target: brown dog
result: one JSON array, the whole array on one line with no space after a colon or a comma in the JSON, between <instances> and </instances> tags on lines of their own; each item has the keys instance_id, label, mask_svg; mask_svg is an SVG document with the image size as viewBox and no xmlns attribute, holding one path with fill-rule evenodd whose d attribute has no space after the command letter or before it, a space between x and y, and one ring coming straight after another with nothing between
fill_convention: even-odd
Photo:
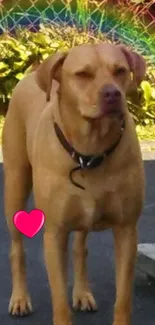
<instances>
[{"instance_id":1,"label":"brown dog","mask_svg":"<svg viewBox=\"0 0 155 325\"><path fill-rule=\"evenodd\" d=\"M22 236L15 228L12 221L12 217L17 210L24 209L26 200L33 184L33 188L36 207L43 210L46 216L46 221L44 235L44 246L45 258L52 298L54 325L68 325L72 322L67 299L67 246L68 236L71 231L76 231L74 245L74 272L73 307L84 310L91 309L95 310L97 306L88 283L86 265L86 238L89 231L98 231L111 228L114 234L116 259L116 299L113 325L129 325L132 306L132 284L137 245L137 236L136 225L142 209L144 194L144 176L142 159L133 121L128 111L126 101L126 93L133 84L138 85L143 79L145 72L145 61L141 56L120 45L104 44L86 44L75 47L67 53L58 53L47 59L41 64L37 70L20 81L14 90L4 126L3 139L4 172L5 178L5 211L12 241L10 253L13 285L12 294L9 306L9 312L13 315L17 314L22 315L32 310L25 277L25 262Z\"/></svg>"}]
</instances>

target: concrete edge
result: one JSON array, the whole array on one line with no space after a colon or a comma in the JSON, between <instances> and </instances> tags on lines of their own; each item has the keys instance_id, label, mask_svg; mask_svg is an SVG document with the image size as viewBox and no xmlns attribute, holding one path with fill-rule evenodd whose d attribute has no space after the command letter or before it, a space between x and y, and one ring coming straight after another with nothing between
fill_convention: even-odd
<instances>
[{"instance_id":1,"label":"concrete edge","mask_svg":"<svg viewBox=\"0 0 155 325\"><path fill-rule=\"evenodd\" d=\"M141 139L140 144L140 146L142 151L146 151L150 152L155 151L155 141L154 140L148 141L142 141Z\"/></svg>"},{"instance_id":2,"label":"concrete edge","mask_svg":"<svg viewBox=\"0 0 155 325\"><path fill-rule=\"evenodd\" d=\"M137 263L136 267L137 269L138 270L142 272L147 276L149 276L153 278L155 278L155 243L144 243L138 245Z\"/></svg>"}]
</instances>

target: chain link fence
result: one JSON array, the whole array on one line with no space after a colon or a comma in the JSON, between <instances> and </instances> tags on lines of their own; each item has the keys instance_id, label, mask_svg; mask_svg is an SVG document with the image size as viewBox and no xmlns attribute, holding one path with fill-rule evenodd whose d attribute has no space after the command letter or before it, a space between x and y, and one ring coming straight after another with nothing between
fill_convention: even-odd
<instances>
[{"instance_id":1,"label":"chain link fence","mask_svg":"<svg viewBox=\"0 0 155 325\"><path fill-rule=\"evenodd\" d=\"M113 41L123 42L132 46L143 54L152 58L153 60L155 57L155 0L151 0L147 1L143 0L127 0L123 1L107 0L25 0L0 0L0 32L1 34L6 32L15 33L17 28L25 27L34 32L38 31L41 24L46 25L52 24L76 26L79 30L83 29L87 33L91 32L96 33L105 33L106 36Z\"/></svg>"}]
</instances>

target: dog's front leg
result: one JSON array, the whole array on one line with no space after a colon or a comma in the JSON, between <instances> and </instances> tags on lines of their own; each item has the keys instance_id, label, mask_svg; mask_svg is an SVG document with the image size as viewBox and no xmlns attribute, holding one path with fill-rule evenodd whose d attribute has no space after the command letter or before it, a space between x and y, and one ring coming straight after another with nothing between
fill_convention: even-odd
<instances>
[{"instance_id":1,"label":"dog's front leg","mask_svg":"<svg viewBox=\"0 0 155 325\"><path fill-rule=\"evenodd\" d=\"M75 234L73 246L73 258L74 274L74 278L73 299L73 308L76 310L83 310L81 311L93 310L93 311L97 310L97 305L92 293L90 287L88 279L87 270L86 260L87 256L87 251L86 244L87 232L81 231L77 232L75 232Z\"/></svg>"},{"instance_id":2,"label":"dog's front leg","mask_svg":"<svg viewBox=\"0 0 155 325\"><path fill-rule=\"evenodd\" d=\"M69 201L68 193L64 189L63 184L57 182L61 180L50 171L53 169L35 168L33 176L33 186L35 205L44 212L46 219L44 227L44 255L50 288L52 301L53 317L53 325L71 325L71 314L68 302L67 289L67 271L68 239L70 230L67 226L67 217L69 213L67 202Z\"/></svg>"},{"instance_id":3,"label":"dog's front leg","mask_svg":"<svg viewBox=\"0 0 155 325\"><path fill-rule=\"evenodd\" d=\"M115 242L116 266L116 298L114 316L114 320L113 325L130 325L131 318L132 304L132 289L134 273L135 260L136 256L137 248L137 233L136 226L130 226L116 226L113 230Z\"/></svg>"},{"instance_id":4,"label":"dog's front leg","mask_svg":"<svg viewBox=\"0 0 155 325\"><path fill-rule=\"evenodd\" d=\"M53 312L53 325L67 325L71 324L71 319L70 310L68 305L67 292L67 252L68 234L58 229L51 229L49 230L45 230L44 237L44 250L45 260L48 276L52 296Z\"/></svg>"}]
</instances>

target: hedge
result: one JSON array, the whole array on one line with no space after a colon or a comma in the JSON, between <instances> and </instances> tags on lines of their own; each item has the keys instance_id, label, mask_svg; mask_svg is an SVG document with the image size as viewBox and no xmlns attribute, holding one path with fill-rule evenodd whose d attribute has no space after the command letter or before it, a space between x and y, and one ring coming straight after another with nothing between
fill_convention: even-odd
<instances>
[{"instance_id":1,"label":"hedge","mask_svg":"<svg viewBox=\"0 0 155 325\"><path fill-rule=\"evenodd\" d=\"M59 50L67 50L76 45L89 42L94 43L101 41L108 41L103 33L96 35L89 33L85 33L73 27L60 26L54 25L46 26L41 25L39 31L35 33L27 30L28 29L20 29L16 30L16 35L12 36L6 33L0 36L0 105L5 103L7 108L13 89L19 80L21 80L25 74L29 72L34 62L44 60L49 55ZM146 80L142 82L137 92L132 98L128 98L129 109L133 116L136 124L143 125L154 124L155 120L155 65L152 64L149 57L145 57L147 64Z\"/></svg>"}]
</instances>

